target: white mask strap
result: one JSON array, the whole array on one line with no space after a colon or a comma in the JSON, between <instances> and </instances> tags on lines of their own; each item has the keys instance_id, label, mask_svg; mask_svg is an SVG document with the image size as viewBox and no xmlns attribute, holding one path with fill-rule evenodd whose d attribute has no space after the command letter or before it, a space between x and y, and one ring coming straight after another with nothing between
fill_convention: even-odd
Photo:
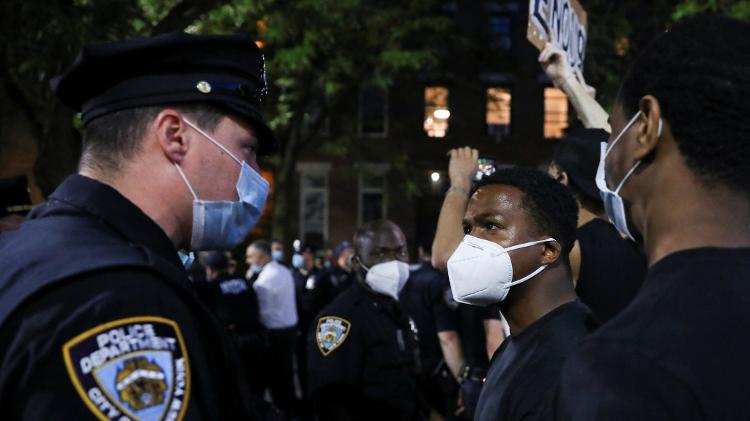
<instances>
[{"instance_id":1,"label":"white mask strap","mask_svg":"<svg viewBox=\"0 0 750 421\"><path fill-rule=\"evenodd\" d=\"M610 145L605 152L604 158L605 157L606 159L606 157L615 145L629 129L637 120L641 113L642 112L638 111L627 124L620 132L615 139Z\"/></svg>"},{"instance_id":2,"label":"white mask strap","mask_svg":"<svg viewBox=\"0 0 750 421\"><path fill-rule=\"evenodd\" d=\"M183 179L189 190L193 196L194 200L198 200L198 198L196 194L191 185L187 179L183 171L180 166L176 163L174 164L177 169L177 170Z\"/></svg>"},{"instance_id":3,"label":"white mask strap","mask_svg":"<svg viewBox=\"0 0 750 421\"><path fill-rule=\"evenodd\" d=\"M511 246L504 249L506 253L507 252L522 248L528 247L539 244L543 243L557 241L553 238L549 238L547 239L530 242L520 244Z\"/></svg>"},{"instance_id":4,"label":"white mask strap","mask_svg":"<svg viewBox=\"0 0 750 421\"><path fill-rule=\"evenodd\" d=\"M508 287L520 284L532 278L537 275L545 269L546 269L547 265L543 265L533 272L524 277L520 279L507 284L506 284Z\"/></svg>"},{"instance_id":5,"label":"white mask strap","mask_svg":"<svg viewBox=\"0 0 750 421\"><path fill-rule=\"evenodd\" d=\"M240 165L242 165L242 161L241 161L224 146L218 142L214 139L208 134L194 124L183 117L182 119L186 124L194 129L225 152Z\"/></svg>"}]
</instances>

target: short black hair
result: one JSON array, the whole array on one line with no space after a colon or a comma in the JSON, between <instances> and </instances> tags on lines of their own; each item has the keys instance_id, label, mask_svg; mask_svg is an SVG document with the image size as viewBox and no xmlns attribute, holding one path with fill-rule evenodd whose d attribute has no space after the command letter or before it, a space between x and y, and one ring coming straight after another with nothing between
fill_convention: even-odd
<instances>
[{"instance_id":1,"label":"short black hair","mask_svg":"<svg viewBox=\"0 0 750 421\"><path fill-rule=\"evenodd\" d=\"M545 173L534 169L522 168L506 168L484 177L476 184L472 193L485 185L505 185L515 187L522 192L522 206L531 216L538 235L547 235L554 238L561 245L564 257L568 255L576 239L576 230L578 219L578 206L571 192L564 186Z\"/></svg>"},{"instance_id":2,"label":"short black hair","mask_svg":"<svg viewBox=\"0 0 750 421\"><path fill-rule=\"evenodd\" d=\"M141 141L148 124L165 108L173 108L191 117L196 125L209 132L213 132L222 120L229 114L215 105L199 103L187 104L154 106L126 109L102 116L91 121L83 129L83 143L80 167L95 168L101 171L110 171L120 169L123 163L133 157L141 148Z\"/></svg>"},{"instance_id":3,"label":"short black hair","mask_svg":"<svg viewBox=\"0 0 750 421\"><path fill-rule=\"evenodd\" d=\"M633 63L621 86L618 100L625 112L632 116L637 112L641 98L650 94L657 98L664 115L670 126L676 142L690 169L706 184L718 183L747 194L750 189L750 90L750 23L719 15L699 15L679 22L669 31L658 36Z\"/></svg>"},{"instance_id":4,"label":"short black hair","mask_svg":"<svg viewBox=\"0 0 750 421\"><path fill-rule=\"evenodd\" d=\"M251 244L251 248L252 247L264 254L268 256L272 255L271 247L271 243L269 241L265 240L256 240Z\"/></svg>"}]
</instances>

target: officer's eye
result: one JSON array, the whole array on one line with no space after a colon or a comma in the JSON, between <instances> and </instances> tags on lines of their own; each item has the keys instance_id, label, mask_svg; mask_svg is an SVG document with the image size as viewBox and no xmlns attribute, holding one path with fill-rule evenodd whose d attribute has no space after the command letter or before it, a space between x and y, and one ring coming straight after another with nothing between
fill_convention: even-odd
<instances>
[{"instance_id":1,"label":"officer's eye","mask_svg":"<svg viewBox=\"0 0 750 421\"><path fill-rule=\"evenodd\" d=\"M465 235L467 235L471 233L472 227L468 225L464 225L463 227L463 231Z\"/></svg>"},{"instance_id":2,"label":"officer's eye","mask_svg":"<svg viewBox=\"0 0 750 421\"><path fill-rule=\"evenodd\" d=\"M497 225L493 223L486 223L485 225L485 229L489 230L487 231L492 231L500 229L501 228Z\"/></svg>"}]
</instances>

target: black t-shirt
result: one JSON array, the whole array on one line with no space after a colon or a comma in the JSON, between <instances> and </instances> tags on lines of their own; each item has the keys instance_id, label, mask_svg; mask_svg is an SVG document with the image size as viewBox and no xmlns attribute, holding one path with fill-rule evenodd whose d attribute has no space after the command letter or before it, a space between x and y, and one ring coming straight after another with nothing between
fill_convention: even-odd
<instances>
[{"instance_id":1,"label":"black t-shirt","mask_svg":"<svg viewBox=\"0 0 750 421\"><path fill-rule=\"evenodd\" d=\"M576 300L562 305L545 315L519 334L508 337L494 355L476 409L475 421L536 419L541 416L554 391L565 358L578 347L582 339L596 327L596 322L588 308L581 301Z\"/></svg>"},{"instance_id":2,"label":"black t-shirt","mask_svg":"<svg viewBox=\"0 0 750 421\"><path fill-rule=\"evenodd\" d=\"M465 361L466 365L483 369L487 368L489 364L486 341L486 333L484 323L487 320L500 320L500 310L498 305L492 305L483 307L465 304L458 304L459 324L459 330L463 348Z\"/></svg>"},{"instance_id":3,"label":"black t-shirt","mask_svg":"<svg viewBox=\"0 0 750 421\"><path fill-rule=\"evenodd\" d=\"M577 229L576 234L581 252L581 264L579 277L576 287L576 292L580 300L588 306L596 317L603 323L609 320L627 306L635 296L643 282L647 268L646 259L634 242L622 238L616 228L610 222L596 218Z\"/></svg>"},{"instance_id":4,"label":"black t-shirt","mask_svg":"<svg viewBox=\"0 0 750 421\"><path fill-rule=\"evenodd\" d=\"M557 419L580 421L610 419L645 420L733 420L750 418L748 402L748 381L750 375L750 339L747 334L750 327L750 249L702 248L674 253L664 258L650 268L644 284L633 302L622 312L585 341L565 365L558 394Z\"/></svg>"},{"instance_id":5,"label":"black t-shirt","mask_svg":"<svg viewBox=\"0 0 750 421\"><path fill-rule=\"evenodd\" d=\"M417 357L417 345L407 317L394 299L376 293L356 282L321 311L312 325L307 338L308 378L310 392L315 403L318 418L322 420L382 419L395 420L414 420L417 415L416 377Z\"/></svg>"},{"instance_id":6,"label":"black t-shirt","mask_svg":"<svg viewBox=\"0 0 750 421\"><path fill-rule=\"evenodd\" d=\"M411 317L417 328L422 361L426 363L425 369L431 371L435 369L435 365L442 359L442 352L437 334L444 331L458 331L458 320L457 305L455 305L450 294L450 287L447 275L435 269L427 263L421 263L419 268L410 272L409 279L399 295L399 302L401 306Z\"/></svg>"}]
</instances>

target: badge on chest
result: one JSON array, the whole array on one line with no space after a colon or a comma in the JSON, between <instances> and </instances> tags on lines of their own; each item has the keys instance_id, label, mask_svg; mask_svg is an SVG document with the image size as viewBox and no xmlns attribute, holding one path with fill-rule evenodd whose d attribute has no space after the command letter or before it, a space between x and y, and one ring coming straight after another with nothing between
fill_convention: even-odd
<instances>
[{"instance_id":1,"label":"badge on chest","mask_svg":"<svg viewBox=\"0 0 750 421\"><path fill-rule=\"evenodd\" d=\"M178 326L174 321L157 317L144 316L116 320L93 328L68 341L63 347L63 354L68 372L76 389L85 403L99 419L128 420L180 420L185 415L190 389L190 378L186 348Z\"/></svg>"},{"instance_id":2,"label":"badge on chest","mask_svg":"<svg viewBox=\"0 0 750 421\"><path fill-rule=\"evenodd\" d=\"M316 341L319 349L323 356L327 356L342 345L346 339L349 333L351 327L351 323L345 319L333 316L324 316L319 319L316 331Z\"/></svg>"}]
</instances>

